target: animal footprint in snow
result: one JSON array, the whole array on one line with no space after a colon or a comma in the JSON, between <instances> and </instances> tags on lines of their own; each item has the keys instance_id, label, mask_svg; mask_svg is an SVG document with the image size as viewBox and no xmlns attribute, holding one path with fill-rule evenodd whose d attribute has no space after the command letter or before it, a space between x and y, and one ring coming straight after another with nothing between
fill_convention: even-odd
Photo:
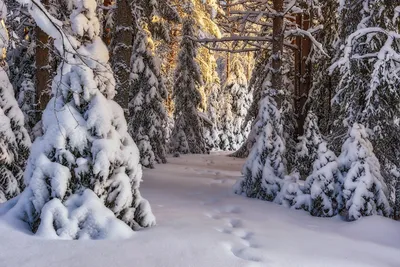
<instances>
[{"instance_id":1,"label":"animal footprint in snow","mask_svg":"<svg viewBox=\"0 0 400 267\"><path fill-rule=\"evenodd\" d=\"M245 248L232 248L231 250L232 254L239 258L243 259L244 260L256 262L260 262L262 261L261 258L256 255L257 254L253 252L248 250Z\"/></svg>"},{"instance_id":2,"label":"animal footprint in snow","mask_svg":"<svg viewBox=\"0 0 400 267\"><path fill-rule=\"evenodd\" d=\"M238 228L242 226L242 221L239 219L229 219L228 221L228 225L233 228Z\"/></svg>"},{"instance_id":3,"label":"animal footprint in snow","mask_svg":"<svg viewBox=\"0 0 400 267\"><path fill-rule=\"evenodd\" d=\"M222 244L226 251L231 253L236 257L243 260L254 262L260 262L263 260L254 252L250 251L245 247L241 247L235 246L229 243L225 242Z\"/></svg>"},{"instance_id":4,"label":"animal footprint in snow","mask_svg":"<svg viewBox=\"0 0 400 267\"><path fill-rule=\"evenodd\" d=\"M234 234L244 240L248 240L255 234L253 233L243 229L239 229L235 231Z\"/></svg>"}]
</instances>

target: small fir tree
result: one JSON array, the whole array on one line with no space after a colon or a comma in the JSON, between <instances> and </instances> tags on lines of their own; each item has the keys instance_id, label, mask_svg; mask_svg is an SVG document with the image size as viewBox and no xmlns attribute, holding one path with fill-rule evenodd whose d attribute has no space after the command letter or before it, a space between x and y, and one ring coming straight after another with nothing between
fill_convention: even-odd
<instances>
[{"instance_id":1,"label":"small fir tree","mask_svg":"<svg viewBox=\"0 0 400 267\"><path fill-rule=\"evenodd\" d=\"M131 62L131 83L129 111L129 131L139 148L141 159L141 164L146 167L153 168L155 163L166 163L166 142L167 114L164 106L164 102L167 97L167 91L160 73L159 66L154 55L150 49L150 45L147 39L148 38L144 31L139 31L136 35L135 41L133 47L133 53Z\"/></svg>"},{"instance_id":2,"label":"small fir tree","mask_svg":"<svg viewBox=\"0 0 400 267\"><path fill-rule=\"evenodd\" d=\"M368 216L374 214L378 214L386 216L390 216L390 207L387 198L387 188L384 182L381 174L380 165L373 151L372 145L368 139L368 135L364 126L355 122L347 139L342 148L342 152L338 159L340 168L344 174L343 191L343 206L346 219L350 221L356 220L363 216Z\"/></svg>"},{"instance_id":3,"label":"small fir tree","mask_svg":"<svg viewBox=\"0 0 400 267\"><path fill-rule=\"evenodd\" d=\"M175 80L173 97L175 101L175 107L174 116L175 124L172 132L171 145L172 152L185 153L207 153L206 143L203 136L203 124L199 116L197 109L201 103L201 96L197 88L202 84L201 74L199 67L195 60L197 44L191 39L194 35L193 23L193 19L186 17L183 23L182 30L182 40L180 46L180 50L178 58L178 64L175 73Z\"/></svg>"},{"instance_id":4,"label":"small fir tree","mask_svg":"<svg viewBox=\"0 0 400 267\"><path fill-rule=\"evenodd\" d=\"M316 115L311 111L307 115L304 125L304 134L298 138L299 142L297 146L297 154L296 152L297 160L297 167L300 173L301 177L306 177L312 172L313 168L313 163L317 159L318 155L318 147L322 140L322 136L319 130L317 121L318 119Z\"/></svg>"},{"instance_id":5,"label":"small fir tree","mask_svg":"<svg viewBox=\"0 0 400 267\"><path fill-rule=\"evenodd\" d=\"M330 217L336 215L341 207L341 188L343 183L343 179L341 173L338 168L337 158L333 152L329 150L325 141L321 141L318 146L317 157L313 164L313 170L310 176L306 179L305 186L305 193L310 195L310 201L309 210L312 216L323 217Z\"/></svg>"},{"instance_id":6,"label":"small fir tree","mask_svg":"<svg viewBox=\"0 0 400 267\"><path fill-rule=\"evenodd\" d=\"M257 198L270 201L274 201L275 198L280 191L282 186L285 173L284 157L285 147L282 135L282 129L280 113L276 106L276 103L272 96L266 95L262 100L260 104L260 119L259 132L255 143L243 168L243 178L236 183L235 187L235 191L238 195L244 193L247 197Z\"/></svg>"}]
</instances>

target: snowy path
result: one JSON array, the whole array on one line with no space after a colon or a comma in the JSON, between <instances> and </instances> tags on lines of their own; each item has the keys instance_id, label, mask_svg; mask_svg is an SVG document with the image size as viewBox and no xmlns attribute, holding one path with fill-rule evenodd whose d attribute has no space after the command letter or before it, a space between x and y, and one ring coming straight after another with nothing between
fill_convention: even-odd
<instances>
[{"instance_id":1,"label":"snowy path","mask_svg":"<svg viewBox=\"0 0 400 267\"><path fill-rule=\"evenodd\" d=\"M314 218L302 211L289 210L274 204L246 198L232 194L231 187L239 176L243 160L215 154L211 155L193 155L169 159L169 164L159 166L153 170L146 170L142 187L142 194L149 199L157 219L157 227L138 232L132 239L119 241L92 241L80 242L44 240L16 231L4 224L0 223L0 267L87 267L91 266L102 267L118 266L151 267L285 267L297 266L312 267L337 267L400 266L400 223L376 216L364 219L354 223L343 222L336 218L330 219Z\"/></svg>"}]
</instances>

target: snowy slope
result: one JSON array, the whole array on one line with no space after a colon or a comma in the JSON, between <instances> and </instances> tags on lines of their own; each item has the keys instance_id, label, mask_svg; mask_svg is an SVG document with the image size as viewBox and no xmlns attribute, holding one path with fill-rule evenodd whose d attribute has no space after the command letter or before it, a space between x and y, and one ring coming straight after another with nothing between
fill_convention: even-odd
<instances>
[{"instance_id":1,"label":"snowy slope","mask_svg":"<svg viewBox=\"0 0 400 267\"><path fill-rule=\"evenodd\" d=\"M400 223L377 216L362 219L353 223L344 222L336 218L331 219L315 218L302 211L289 210L275 204L245 198L233 194L231 187L239 176L243 160L214 154L210 155L190 155L179 158L169 158L169 163L165 165L157 165L155 170L145 170L142 193L150 202L157 219L158 226L137 232L132 239L113 241L60 241L46 240L31 236L16 230L2 221L0 223L0 267L112 267L126 266L139 267L234 267L238 266L281 267L301 266L312 267L337 267L400 266Z\"/></svg>"}]
</instances>

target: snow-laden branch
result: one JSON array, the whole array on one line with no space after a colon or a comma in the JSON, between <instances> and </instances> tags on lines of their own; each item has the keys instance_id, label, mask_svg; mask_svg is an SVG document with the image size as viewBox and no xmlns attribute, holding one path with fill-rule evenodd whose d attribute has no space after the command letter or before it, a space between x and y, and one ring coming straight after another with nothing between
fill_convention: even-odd
<instances>
[{"instance_id":1,"label":"snow-laden branch","mask_svg":"<svg viewBox=\"0 0 400 267\"><path fill-rule=\"evenodd\" d=\"M380 33L386 35L388 40L382 48L378 52L374 53L378 59L383 59L386 54L391 54L393 60L400 61L400 56L399 52L396 52L392 47L393 41L389 40L400 39L400 34L396 32L392 31L387 31L379 27L371 27L359 29L353 33L347 38L346 43L344 50L343 56L329 68L330 74L337 68L344 66L345 68L349 68L350 64L350 60L355 59L359 59L365 57L370 57L374 54L370 53L363 55L353 54L353 44L360 38L368 35Z\"/></svg>"},{"instance_id":2,"label":"snow-laden branch","mask_svg":"<svg viewBox=\"0 0 400 267\"><path fill-rule=\"evenodd\" d=\"M290 30L286 31L285 34L286 37L293 36L301 36L309 38L310 40L317 49L326 56L329 57L329 56L325 50L324 49L322 44L315 39L311 32L315 30L314 29L306 30L301 29L297 28L298 29Z\"/></svg>"}]
</instances>

